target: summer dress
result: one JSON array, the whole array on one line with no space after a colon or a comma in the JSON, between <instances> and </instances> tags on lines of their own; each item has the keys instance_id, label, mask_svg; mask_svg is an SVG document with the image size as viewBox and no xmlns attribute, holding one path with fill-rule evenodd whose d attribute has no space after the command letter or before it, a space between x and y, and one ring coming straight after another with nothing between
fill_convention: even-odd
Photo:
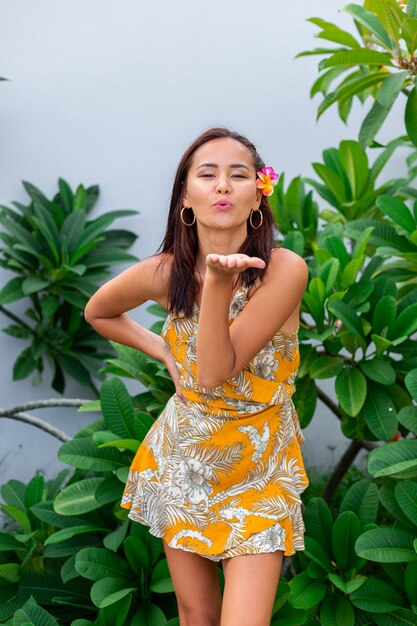
<instances>
[{"instance_id":1,"label":"summer dress","mask_svg":"<svg viewBox=\"0 0 417 626\"><path fill-rule=\"evenodd\" d=\"M287 334L279 331L239 374L215 388L206 391L196 383L196 339L199 311L196 303L192 316L168 315L162 331L162 336L175 358L181 377L182 388L189 402L184 403L177 395L173 395L139 447L131 466L120 506L130 509L129 518L150 527L150 533L165 540L171 547L197 553L214 561L235 556L283 550L286 557L304 549L304 526L300 495L309 484L300 448L304 439L291 397L295 389L294 382L300 358L297 332ZM229 318L231 324L248 301L248 287L237 288L230 305Z\"/></svg>"}]
</instances>

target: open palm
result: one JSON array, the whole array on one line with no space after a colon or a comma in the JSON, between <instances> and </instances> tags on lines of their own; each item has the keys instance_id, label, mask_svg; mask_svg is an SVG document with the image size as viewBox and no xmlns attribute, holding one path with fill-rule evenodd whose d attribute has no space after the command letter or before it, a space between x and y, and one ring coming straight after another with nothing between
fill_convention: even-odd
<instances>
[{"instance_id":1,"label":"open palm","mask_svg":"<svg viewBox=\"0 0 417 626\"><path fill-rule=\"evenodd\" d=\"M227 255L222 255L211 253L207 255L206 260L207 268L216 273L223 274L233 274L237 272L242 272L251 267L261 269L265 268L265 262L258 257L251 257L245 254L238 253Z\"/></svg>"}]
</instances>

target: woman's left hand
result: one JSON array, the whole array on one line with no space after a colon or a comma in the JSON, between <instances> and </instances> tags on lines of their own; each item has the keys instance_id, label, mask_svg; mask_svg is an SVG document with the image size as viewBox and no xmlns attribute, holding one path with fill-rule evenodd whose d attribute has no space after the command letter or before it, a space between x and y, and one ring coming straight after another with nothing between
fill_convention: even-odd
<instances>
[{"instance_id":1,"label":"woman's left hand","mask_svg":"<svg viewBox=\"0 0 417 626\"><path fill-rule=\"evenodd\" d=\"M221 255L212 253L207 255L206 262L208 270L218 275L232 275L238 272L242 272L249 268L254 268L263 269L265 266L265 262L258 257L251 257L247 255L239 253L227 255Z\"/></svg>"}]
</instances>

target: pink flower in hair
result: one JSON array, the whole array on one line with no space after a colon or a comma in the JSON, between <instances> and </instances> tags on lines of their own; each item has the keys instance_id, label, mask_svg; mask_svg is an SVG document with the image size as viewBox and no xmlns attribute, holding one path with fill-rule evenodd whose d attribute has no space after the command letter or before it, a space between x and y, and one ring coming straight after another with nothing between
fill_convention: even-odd
<instances>
[{"instance_id":1,"label":"pink flower in hair","mask_svg":"<svg viewBox=\"0 0 417 626\"><path fill-rule=\"evenodd\" d=\"M258 188L263 189L263 195L271 196L274 190L273 188L278 183L279 174L274 171L273 167L267 166L269 167L263 167L260 171L256 172L258 177L256 183Z\"/></svg>"}]
</instances>

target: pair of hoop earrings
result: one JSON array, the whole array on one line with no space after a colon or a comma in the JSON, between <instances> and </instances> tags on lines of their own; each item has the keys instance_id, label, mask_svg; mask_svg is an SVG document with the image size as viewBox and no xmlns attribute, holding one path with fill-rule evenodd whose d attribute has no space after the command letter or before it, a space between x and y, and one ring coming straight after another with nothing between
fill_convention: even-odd
<instances>
[{"instance_id":1,"label":"pair of hoop earrings","mask_svg":"<svg viewBox=\"0 0 417 626\"><path fill-rule=\"evenodd\" d=\"M263 215L261 210L257 208L256 212L259 212L260 216L260 221L258 225L256 226L254 225L252 220L254 212L252 208L249 218L249 221L253 229L257 229L260 228L263 222ZM193 220L191 223L187 223L184 219L183 217L183 213L186 209L190 209L193 207L183 207L181 211L180 218L184 225L188 226L192 226L195 222L195 214L193 214Z\"/></svg>"}]
</instances>

